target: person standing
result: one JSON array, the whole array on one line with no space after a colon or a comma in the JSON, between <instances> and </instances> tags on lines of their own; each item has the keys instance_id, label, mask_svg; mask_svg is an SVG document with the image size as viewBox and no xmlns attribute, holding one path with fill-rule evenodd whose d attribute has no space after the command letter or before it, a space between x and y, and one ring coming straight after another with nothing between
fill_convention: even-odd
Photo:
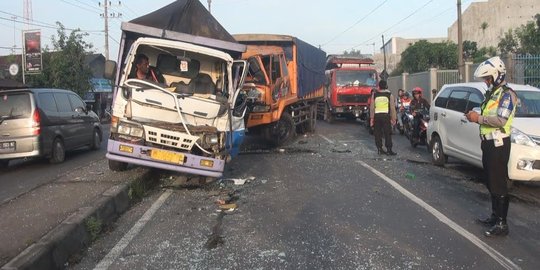
<instances>
[{"instance_id":1,"label":"person standing","mask_svg":"<svg viewBox=\"0 0 540 270\"><path fill-rule=\"evenodd\" d=\"M370 106L370 124L374 131L375 143L379 154L396 155L396 153L392 151L392 144L391 131L392 127L396 122L396 109L395 98L387 88L387 82L382 79L379 83L379 88L373 93ZM382 138L384 135L385 141L386 151L383 150L382 145Z\"/></svg>"},{"instance_id":2,"label":"person standing","mask_svg":"<svg viewBox=\"0 0 540 270\"><path fill-rule=\"evenodd\" d=\"M497 56L489 59L479 65L474 74L475 78L482 78L489 88L486 94L484 102L481 105L481 114L471 110L466 115L468 120L479 124L480 130L482 157L482 162L486 178L486 186L491 195L492 213L488 218L477 220L482 224L490 227L484 234L487 236L503 236L509 234L509 229L507 223L507 216L509 205L508 189L507 185L508 177L508 164L511 147L510 131L518 101L516 94L507 84L505 80L506 69L502 60Z\"/></svg>"}]
</instances>

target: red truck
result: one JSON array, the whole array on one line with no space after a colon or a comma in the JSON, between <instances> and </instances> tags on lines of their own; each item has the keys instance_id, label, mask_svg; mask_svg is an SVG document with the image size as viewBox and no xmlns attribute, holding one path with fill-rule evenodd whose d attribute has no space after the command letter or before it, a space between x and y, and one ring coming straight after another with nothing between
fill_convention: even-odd
<instances>
[{"instance_id":1,"label":"red truck","mask_svg":"<svg viewBox=\"0 0 540 270\"><path fill-rule=\"evenodd\" d=\"M332 122L336 116L340 116L352 119L358 118L365 122L368 116L368 110L369 106L368 104L372 89L377 87L378 77L373 60L369 58L362 58L348 57L336 55L331 55L327 57L325 73L327 78L325 90L325 96L324 117L328 122Z\"/></svg>"}]
</instances>

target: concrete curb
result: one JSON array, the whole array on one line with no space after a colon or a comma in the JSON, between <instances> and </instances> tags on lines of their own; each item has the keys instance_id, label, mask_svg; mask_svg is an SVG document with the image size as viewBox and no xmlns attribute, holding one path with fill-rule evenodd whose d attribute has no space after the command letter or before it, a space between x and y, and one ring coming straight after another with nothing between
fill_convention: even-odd
<instances>
[{"instance_id":1,"label":"concrete curb","mask_svg":"<svg viewBox=\"0 0 540 270\"><path fill-rule=\"evenodd\" d=\"M90 206L80 208L74 213L64 220L57 226L46 234L38 241L27 248L1 268L0 270L15 270L38 269L42 270L55 269L63 269L67 267L66 263L70 257L79 253L93 241L96 236L96 232L92 233L89 228L89 221L97 222L98 232L104 227L111 224L123 213L128 210L133 200L130 194L130 189L134 183L152 181L151 172L153 171L148 169L128 182L111 187L100 195L96 199Z\"/></svg>"}]
</instances>

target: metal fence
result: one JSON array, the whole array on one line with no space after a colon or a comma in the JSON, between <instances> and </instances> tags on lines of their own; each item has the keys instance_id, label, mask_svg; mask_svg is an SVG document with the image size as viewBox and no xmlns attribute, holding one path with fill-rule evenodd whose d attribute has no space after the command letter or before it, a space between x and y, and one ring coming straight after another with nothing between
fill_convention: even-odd
<instances>
[{"instance_id":1,"label":"metal fence","mask_svg":"<svg viewBox=\"0 0 540 270\"><path fill-rule=\"evenodd\" d=\"M511 81L520 84L526 84L531 85L536 87L540 87L540 55L513 55L511 62L512 74L513 76Z\"/></svg>"},{"instance_id":2,"label":"metal fence","mask_svg":"<svg viewBox=\"0 0 540 270\"><path fill-rule=\"evenodd\" d=\"M457 83L460 81L459 78L459 74L458 70L438 70L437 73L437 79L436 86L438 86L434 89L441 89L441 87L445 84Z\"/></svg>"}]
</instances>

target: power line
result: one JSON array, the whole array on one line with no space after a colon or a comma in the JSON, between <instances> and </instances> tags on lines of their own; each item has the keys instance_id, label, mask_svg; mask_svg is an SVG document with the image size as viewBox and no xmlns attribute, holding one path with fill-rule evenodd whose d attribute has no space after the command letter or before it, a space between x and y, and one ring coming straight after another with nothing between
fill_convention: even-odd
<instances>
[{"instance_id":1,"label":"power line","mask_svg":"<svg viewBox=\"0 0 540 270\"><path fill-rule=\"evenodd\" d=\"M36 20L32 20L32 22L35 22L46 25L49 25L53 27L57 27L53 24L52 24ZM11 13L3 11L0 11L0 13L2 13L12 16L14 16L22 18L23 17L12 13Z\"/></svg>"},{"instance_id":2,"label":"power line","mask_svg":"<svg viewBox=\"0 0 540 270\"><path fill-rule=\"evenodd\" d=\"M98 13L99 15L99 11L89 9L83 6L78 5L67 1L65 0L60 0L65 3L79 8L93 13Z\"/></svg>"},{"instance_id":3,"label":"power line","mask_svg":"<svg viewBox=\"0 0 540 270\"><path fill-rule=\"evenodd\" d=\"M85 2L78 0L73 0L83 5L91 8L96 10L96 12L101 12L101 9L100 9Z\"/></svg>"},{"instance_id":4,"label":"power line","mask_svg":"<svg viewBox=\"0 0 540 270\"><path fill-rule=\"evenodd\" d=\"M380 33L367 40L366 40L360 44L353 47L350 49L353 49L362 45L369 42L385 33L389 30L406 20L418 12L429 4L435 0L429 0L423 5L404 18L388 28Z\"/></svg>"},{"instance_id":5,"label":"power line","mask_svg":"<svg viewBox=\"0 0 540 270\"><path fill-rule=\"evenodd\" d=\"M354 27L365 19L372 14L389 0L384 0L383 2L376 7L363 17L357 21L352 25L340 33L335 36L330 40L320 46L324 46L328 44L336 39L340 36Z\"/></svg>"},{"instance_id":6,"label":"power line","mask_svg":"<svg viewBox=\"0 0 540 270\"><path fill-rule=\"evenodd\" d=\"M25 22L14 19L2 17L0 17L0 20L4 20L14 22L25 24L34 25L32 26L37 26L45 28L53 29L57 30L60 29L59 27L55 26L50 26L48 25L35 23ZM68 28L64 28L65 30L72 31L78 31L91 33L94 32L104 32L101 30L88 30L78 29Z\"/></svg>"}]
</instances>

